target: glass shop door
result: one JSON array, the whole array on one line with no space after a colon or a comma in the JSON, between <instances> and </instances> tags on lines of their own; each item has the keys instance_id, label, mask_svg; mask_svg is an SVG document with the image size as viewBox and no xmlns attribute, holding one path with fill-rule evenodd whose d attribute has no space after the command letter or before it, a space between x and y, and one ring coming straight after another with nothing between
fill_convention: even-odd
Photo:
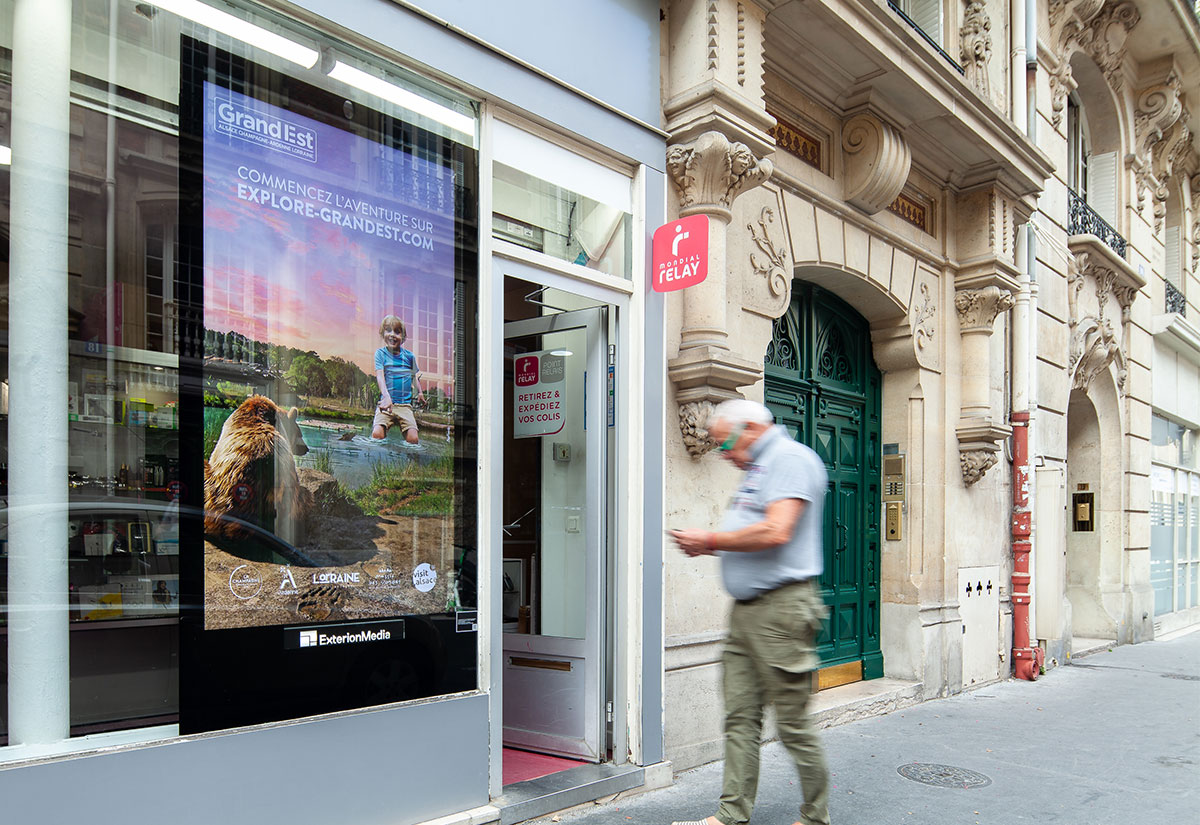
<instances>
[{"instance_id":1,"label":"glass shop door","mask_svg":"<svg viewBox=\"0 0 1200 825\"><path fill-rule=\"evenodd\" d=\"M534 316L504 324L503 592L503 721L504 745L595 762L605 759L605 606L608 442L607 385L607 307L560 311L534 299Z\"/></svg>"}]
</instances>

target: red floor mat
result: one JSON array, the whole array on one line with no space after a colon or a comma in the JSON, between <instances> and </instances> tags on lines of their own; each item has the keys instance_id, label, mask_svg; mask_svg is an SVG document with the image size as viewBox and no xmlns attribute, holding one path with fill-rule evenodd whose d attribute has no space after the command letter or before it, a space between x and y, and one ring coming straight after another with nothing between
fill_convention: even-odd
<instances>
[{"instance_id":1,"label":"red floor mat","mask_svg":"<svg viewBox=\"0 0 1200 825\"><path fill-rule=\"evenodd\" d=\"M553 756L514 749L505 747L503 751L503 783L506 785L545 776L585 764L584 762Z\"/></svg>"}]
</instances>

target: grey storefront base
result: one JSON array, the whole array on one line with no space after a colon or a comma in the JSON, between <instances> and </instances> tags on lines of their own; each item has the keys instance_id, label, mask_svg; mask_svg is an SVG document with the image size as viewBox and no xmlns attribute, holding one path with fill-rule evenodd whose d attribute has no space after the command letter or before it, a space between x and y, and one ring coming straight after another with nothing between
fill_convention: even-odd
<instances>
[{"instance_id":1,"label":"grey storefront base","mask_svg":"<svg viewBox=\"0 0 1200 825\"><path fill-rule=\"evenodd\" d=\"M628 765L599 764L583 766L547 776L506 786L503 797L492 801L499 810L499 825L510 825L589 802L624 791L641 787L645 780L645 768Z\"/></svg>"},{"instance_id":2,"label":"grey storefront base","mask_svg":"<svg viewBox=\"0 0 1200 825\"><path fill-rule=\"evenodd\" d=\"M0 771L0 820L13 823L83 823L114 825L158 821L182 825L211 825L215 822L257 823L388 825L419 822L488 804L488 754L480 735L487 731L488 696L471 695L402 707L392 707L245 730L178 739L155 746L142 746L31 765L21 763Z\"/></svg>"}]
</instances>

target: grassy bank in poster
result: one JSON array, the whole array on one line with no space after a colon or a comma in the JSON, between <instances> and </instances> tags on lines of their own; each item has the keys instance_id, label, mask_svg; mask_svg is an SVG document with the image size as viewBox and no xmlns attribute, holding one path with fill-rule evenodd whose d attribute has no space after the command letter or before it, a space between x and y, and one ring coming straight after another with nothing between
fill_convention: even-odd
<instances>
[{"instance_id":1,"label":"grassy bank in poster","mask_svg":"<svg viewBox=\"0 0 1200 825\"><path fill-rule=\"evenodd\" d=\"M454 402L454 179L442 164L205 82L204 180L205 628L213 629L442 612L452 596L454 498L452 406Z\"/></svg>"}]
</instances>

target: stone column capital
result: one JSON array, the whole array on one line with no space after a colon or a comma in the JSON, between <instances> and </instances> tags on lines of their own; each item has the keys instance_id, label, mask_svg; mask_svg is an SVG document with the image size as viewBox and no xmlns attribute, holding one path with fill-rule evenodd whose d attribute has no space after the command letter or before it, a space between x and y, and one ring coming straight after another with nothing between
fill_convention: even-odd
<instances>
[{"instance_id":1,"label":"stone column capital","mask_svg":"<svg viewBox=\"0 0 1200 825\"><path fill-rule=\"evenodd\" d=\"M680 216L707 213L728 222L731 218L732 203L738 195L766 181L774 171L772 162L767 159L758 159L744 143L732 142L721 132L710 131L701 135L693 142L673 145L668 148L666 159L667 169L680 194Z\"/></svg>"},{"instance_id":2,"label":"stone column capital","mask_svg":"<svg viewBox=\"0 0 1200 825\"><path fill-rule=\"evenodd\" d=\"M955 308L959 315L961 330L963 334L983 332L990 335L995 321L999 314L1012 308L1016 302L1012 293L995 286L989 286L984 288L959 290L955 295Z\"/></svg>"}]
</instances>

